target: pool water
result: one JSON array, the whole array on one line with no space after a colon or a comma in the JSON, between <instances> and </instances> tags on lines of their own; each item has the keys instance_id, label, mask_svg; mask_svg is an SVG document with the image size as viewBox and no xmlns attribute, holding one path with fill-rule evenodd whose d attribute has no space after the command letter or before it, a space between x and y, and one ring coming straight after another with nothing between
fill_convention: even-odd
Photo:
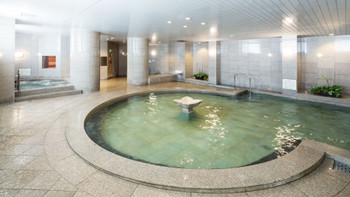
<instances>
[{"instance_id":1,"label":"pool water","mask_svg":"<svg viewBox=\"0 0 350 197\"><path fill-rule=\"evenodd\" d=\"M116 103L101 109L88 119L85 126L88 134L95 142L117 154L137 160L166 166L195 169L206 169L229 168L247 165L260 159L272 153L287 140L292 138L311 139L350 150L350 109L329 105L325 105L257 94L253 94L251 98L245 97L227 97L203 94L152 94L148 96L130 98L123 102ZM189 116L181 112L181 108L174 103L172 99L179 99L185 96L204 100L199 106L195 108L195 113Z\"/></svg>"},{"instance_id":2,"label":"pool water","mask_svg":"<svg viewBox=\"0 0 350 197\"><path fill-rule=\"evenodd\" d=\"M67 84L69 83L68 81L60 80L31 80L27 81L21 81L20 86L20 90L24 90L33 89L49 87L54 87Z\"/></svg>"}]
</instances>

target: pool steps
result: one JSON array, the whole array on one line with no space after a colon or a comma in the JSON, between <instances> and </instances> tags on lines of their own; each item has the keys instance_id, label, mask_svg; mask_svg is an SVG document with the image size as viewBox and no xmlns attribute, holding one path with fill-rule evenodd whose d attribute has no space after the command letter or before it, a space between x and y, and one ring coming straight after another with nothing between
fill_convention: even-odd
<instances>
[{"instance_id":1,"label":"pool steps","mask_svg":"<svg viewBox=\"0 0 350 197\"><path fill-rule=\"evenodd\" d=\"M15 102L25 101L29 100L40 99L50 98L64 96L79 94L83 93L82 92L81 90L75 90L73 85L62 85L64 86L52 87L42 88L27 90L22 90L20 93L20 97L19 94L16 90L15 95Z\"/></svg>"}]
</instances>

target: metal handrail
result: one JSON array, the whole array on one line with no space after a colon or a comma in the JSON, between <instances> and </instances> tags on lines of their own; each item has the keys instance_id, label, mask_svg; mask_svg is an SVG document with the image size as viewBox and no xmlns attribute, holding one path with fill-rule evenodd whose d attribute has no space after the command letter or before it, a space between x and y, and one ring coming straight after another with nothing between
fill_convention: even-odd
<instances>
[{"instance_id":1,"label":"metal handrail","mask_svg":"<svg viewBox=\"0 0 350 197\"><path fill-rule=\"evenodd\" d=\"M234 86L236 86L236 76L241 75L242 75L246 76L249 80L249 92L251 89L251 82L252 76L246 73L236 73L234 76Z\"/></svg>"},{"instance_id":2,"label":"metal handrail","mask_svg":"<svg viewBox=\"0 0 350 197\"><path fill-rule=\"evenodd\" d=\"M236 86L236 76L241 75L246 76L249 80L249 96L251 96L251 88L252 90L251 84L252 78L256 78L246 73L237 73L235 74L234 75L234 86Z\"/></svg>"}]
</instances>

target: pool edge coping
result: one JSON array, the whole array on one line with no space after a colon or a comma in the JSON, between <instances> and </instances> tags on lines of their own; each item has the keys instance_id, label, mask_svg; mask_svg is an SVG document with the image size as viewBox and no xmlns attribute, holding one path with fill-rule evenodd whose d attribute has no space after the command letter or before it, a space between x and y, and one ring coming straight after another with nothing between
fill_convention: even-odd
<instances>
[{"instance_id":1,"label":"pool edge coping","mask_svg":"<svg viewBox=\"0 0 350 197\"><path fill-rule=\"evenodd\" d=\"M68 143L75 153L91 165L107 173L135 183L146 185L158 188L182 191L191 191L211 193L212 192L238 192L251 191L273 187L285 184L301 178L315 169L321 164L325 156L325 151L321 151L312 146L315 142L311 140L304 140L295 150L283 157L263 163L244 167L225 169L218 169L206 170L174 168L154 165L125 158L110 152L102 148L91 140L87 135L84 128L85 120L91 112L112 102L125 99L132 96L142 95L153 92L183 92L224 94L233 96L244 93L246 90L228 93L215 90L191 89L176 89L175 91L170 89L162 89L160 90L149 90L125 94L116 98L103 101L98 105L82 111L77 110L79 117L75 121L71 121L66 129L65 134ZM254 168L254 177L250 177ZM78 122L78 125L73 124Z\"/></svg>"}]
</instances>

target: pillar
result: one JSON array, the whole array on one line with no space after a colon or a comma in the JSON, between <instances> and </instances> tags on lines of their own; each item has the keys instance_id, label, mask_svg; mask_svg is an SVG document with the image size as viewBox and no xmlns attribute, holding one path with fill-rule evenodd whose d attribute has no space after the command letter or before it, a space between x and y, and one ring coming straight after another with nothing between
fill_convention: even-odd
<instances>
[{"instance_id":1,"label":"pillar","mask_svg":"<svg viewBox=\"0 0 350 197\"><path fill-rule=\"evenodd\" d=\"M216 85L220 83L220 42L218 41L209 41L208 46L209 54L208 71L208 75L209 83L212 84Z\"/></svg>"},{"instance_id":2,"label":"pillar","mask_svg":"<svg viewBox=\"0 0 350 197\"><path fill-rule=\"evenodd\" d=\"M282 39L282 94L291 95L295 95L297 92L297 75L298 71L297 56L297 36L283 36Z\"/></svg>"},{"instance_id":3,"label":"pillar","mask_svg":"<svg viewBox=\"0 0 350 197\"><path fill-rule=\"evenodd\" d=\"M148 84L149 71L148 52L148 39L139 37L129 37L127 40L127 83L133 85L144 85Z\"/></svg>"},{"instance_id":4,"label":"pillar","mask_svg":"<svg viewBox=\"0 0 350 197\"><path fill-rule=\"evenodd\" d=\"M193 53L192 55L193 47L193 43L190 43L186 42L185 47L185 68L183 69L184 73L184 77L187 78L192 78L193 76Z\"/></svg>"},{"instance_id":5,"label":"pillar","mask_svg":"<svg viewBox=\"0 0 350 197\"><path fill-rule=\"evenodd\" d=\"M15 19L0 17L0 80L0 104L6 103L10 103L14 101L14 91L15 69L15 63L14 59L15 49Z\"/></svg>"},{"instance_id":6,"label":"pillar","mask_svg":"<svg viewBox=\"0 0 350 197\"><path fill-rule=\"evenodd\" d=\"M100 33L87 30L79 29L72 29L70 33L71 36L70 41L70 82L74 85L76 89L81 90L84 92L89 92L98 91L100 87Z\"/></svg>"}]
</instances>

